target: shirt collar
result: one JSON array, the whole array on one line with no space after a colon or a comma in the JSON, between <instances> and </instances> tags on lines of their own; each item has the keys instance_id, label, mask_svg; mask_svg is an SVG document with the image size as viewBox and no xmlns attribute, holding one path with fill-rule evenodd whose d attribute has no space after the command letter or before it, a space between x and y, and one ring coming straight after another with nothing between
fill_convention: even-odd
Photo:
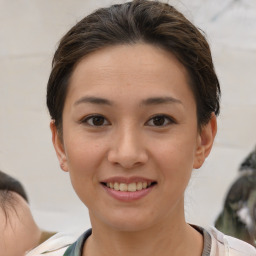
<instances>
[{"instance_id":1,"label":"shirt collar","mask_svg":"<svg viewBox=\"0 0 256 256\"><path fill-rule=\"evenodd\" d=\"M78 238L77 241L68 247L63 256L82 256L83 246L85 242L85 241L92 233L92 229L89 229Z\"/></svg>"}]
</instances>

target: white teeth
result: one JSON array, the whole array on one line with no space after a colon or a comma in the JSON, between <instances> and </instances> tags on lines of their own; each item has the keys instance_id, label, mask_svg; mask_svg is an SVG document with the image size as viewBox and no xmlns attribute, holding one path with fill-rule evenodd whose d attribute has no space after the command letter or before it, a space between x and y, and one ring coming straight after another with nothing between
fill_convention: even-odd
<instances>
[{"instance_id":1,"label":"white teeth","mask_svg":"<svg viewBox=\"0 0 256 256\"><path fill-rule=\"evenodd\" d=\"M123 183L120 183L119 188L120 191L127 191L127 184Z\"/></svg>"},{"instance_id":2,"label":"white teeth","mask_svg":"<svg viewBox=\"0 0 256 256\"><path fill-rule=\"evenodd\" d=\"M142 188L142 182L138 182L137 185L136 189L138 190L142 190L143 186Z\"/></svg>"},{"instance_id":3,"label":"white teeth","mask_svg":"<svg viewBox=\"0 0 256 256\"><path fill-rule=\"evenodd\" d=\"M113 186L114 190L117 190L118 192L119 188L119 183L115 182L114 184L114 188Z\"/></svg>"},{"instance_id":4,"label":"white teeth","mask_svg":"<svg viewBox=\"0 0 256 256\"><path fill-rule=\"evenodd\" d=\"M129 184L128 185L128 191L131 192L135 192L136 190L136 183L131 183Z\"/></svg>"},{"instance_id":5,"label":"white teeth","mask_svg":"<svg viewBox=\"0 0 256 256\"><path fill-rule=\"evenodd\" d=\"M130 184L123 183L113 182L115 183L109 182L105 184L107 187L113 189L117 191L121 191L125 192L129 191L130 192L141 191L139 190L145 189L150 186L151 186L152 183L151 182L147 182L129 183Z\"/></svg>"},{"instance_id":6,"label":"white teeth","mask_svg":"<svg viewBox=\"0 0 256 256\"><path fill-rule=\"evenodd\" d=\"M143 190L144 189L147 188L147 182L143 182L142 185Z\"/></svg>"}]
</instances>

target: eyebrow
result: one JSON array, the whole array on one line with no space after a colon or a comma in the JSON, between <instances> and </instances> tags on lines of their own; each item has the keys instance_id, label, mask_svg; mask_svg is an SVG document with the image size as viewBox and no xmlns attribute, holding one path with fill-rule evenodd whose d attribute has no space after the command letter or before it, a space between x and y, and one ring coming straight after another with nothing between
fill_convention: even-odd
<instances>
[{"instance_id":1,"label":"eyebrow","mask_svg":"<svg viewBox=\"0 0 256 256\"><path fill-rule=\"evenodd\" d=\"M153 98L149 98L142 101L142 104L145 105L155 105L164 104L175 103L182 104L182 101L178 99L171 97L151 97Z\"/></svg>"},{"instance_id":2,"label":"eyebrow","mask_svg":"<svg viewBox=\"0 0 256 256\"><path fill-rule=\"evenodd\" d=\"M74 105L78 105L82 103L90 103L94 104L107 105L112 105L114 104L110 101L106 99L98 97L90 96L87 96L83 97L78 100L74 103Z\"/></svg>"},{"instance_id":3,"label":"eyebrow","mask_svg":"<svg viewBox=\"0 0 256 256\"><path fill-rule=\"evenodd\" d=\"M142 101L142 105L152 105L167 104L174 103L183 104L181 103L183 102L178 99L171 97L153 97L143 100ZM81 98L74 103L74 105L78 105L84 103L89 103L103 105L108 105L110 106L115 104L111 101L103 98L91 96L86 96Z\"/></svg>"}]
</instances>

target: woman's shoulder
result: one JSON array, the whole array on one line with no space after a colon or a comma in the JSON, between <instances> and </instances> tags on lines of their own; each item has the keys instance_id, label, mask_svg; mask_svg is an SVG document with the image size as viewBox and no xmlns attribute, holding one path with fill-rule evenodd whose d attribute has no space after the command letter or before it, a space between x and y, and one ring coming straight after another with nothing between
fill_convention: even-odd
<instances>
[{"instance_id":1,"label":"woman's shoulder","mask_svg":"<svg viewBox=\"0 0 256 256\"><path fill-rule=\"evenodd\" d=\"M215 227L211 227L206 229L211 237L211 249L210 256L256 256L256 249L251 245L238 239L228 236L219 231ZM63 255L69 246L77 241L77 240L81 235L81 231L76 233L70 234L62 233L58 233L50 238L40 245L26 254L26 256L38 256L42 255L49 256L58 256Z\"/></svg>"},{"instance_id":2,"label":"woman's shoulder","mask_svg":"<svg viewBox=\"0 0 256 256\"><path fill-rule=\"evenodd\" d=\"M32 250L27 253L26 256L37 256L41 255L50 256L58 256L63 255L67 248L76 241L81 234L81 232L71 233L64 233L60 232L50 238Z\"/></svg>"},{"instance_id":3,"label":"woman's shoulder","mask_svg":"<svg viewBox=\"0 0 256 256\"><path fill-rule=\"evenodd\" d=\"M251 245L245 242L240 240L224 234L213 227L211 227L207 229L207 230L211 236L212 240L212 250L210 256L220 256L224 255L233 256L256 256L256 248Z\"/></svg>"}]
</instances>

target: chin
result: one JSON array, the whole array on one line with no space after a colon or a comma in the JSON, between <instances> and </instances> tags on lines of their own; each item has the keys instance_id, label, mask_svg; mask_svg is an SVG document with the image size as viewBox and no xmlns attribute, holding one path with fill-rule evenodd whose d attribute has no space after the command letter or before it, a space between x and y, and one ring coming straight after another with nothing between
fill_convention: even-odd
<instances>
[{"instance_id":1,"label":"chin","mask_svg":"<svg viewBox=\"0 0 256 256\"><path fill-rule=\"evenodd\" d=\"M107 219L105 219L105 224L109 226L111 228L115 230L117 230L121 232L136 232L141 231L147 229L153 225L153 220L152 216L146 216L146 214L132 214L131 211L127 211L123 214L112 214L111 218Z\"/></svg>"}]
</instances>

